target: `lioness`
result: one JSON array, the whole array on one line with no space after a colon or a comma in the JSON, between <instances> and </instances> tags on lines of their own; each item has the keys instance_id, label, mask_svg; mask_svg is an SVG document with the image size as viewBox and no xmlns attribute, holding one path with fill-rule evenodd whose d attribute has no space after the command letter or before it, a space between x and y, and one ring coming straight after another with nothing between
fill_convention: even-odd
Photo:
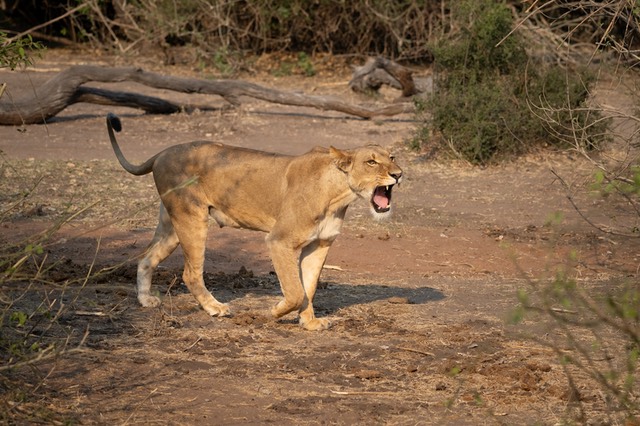
<instances>
[{"instance_id":1,"label":"lioness","mask_svg":"<svg viewBox=\"0 0 640 426\"><path fill-rule=\"evenodd\" d=\"M330 246L339 233L348 206L359 197L369 200L372 213L379 217L387 215L391 208L392 189L401 179L403 173L387 150L375 145L348 150L316 148L301 156L288 156L229 146L218 143L199 141L173 146L162 151L140 165L133 165L126 160L115 138L114 129L119 132L122 124L116 115L107 114L107 126L110 140L118 160L124 169L135 176L152 173L161 199L159 222L153 239L139 263L137 273L137 297L143 307L155 307L162 302L150 293L152 274L156 267L181 243L184 254L183 279L190 291L206 312L213 316L224 316L230 313L228 305L218 302L204 286L203 267L209 216L221 227L228 226L268 232L266 240L284 298L272 308L271 312L277 319L297 309L300 323L306 330L324 330L330 326L328 319L315 317L312 303L318 280Z\"/></svg>"}]
</instances>

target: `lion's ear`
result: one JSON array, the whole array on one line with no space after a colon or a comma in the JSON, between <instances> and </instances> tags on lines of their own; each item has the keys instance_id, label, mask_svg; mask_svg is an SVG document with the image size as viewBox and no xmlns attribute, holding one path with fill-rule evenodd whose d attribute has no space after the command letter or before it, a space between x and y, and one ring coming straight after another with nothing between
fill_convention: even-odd
<instances>
[{"instance_id":1,"label":"lion's ear","mask_svg":"<svg viewBox=\"0 0 640 426\"><path fill-rule=\"evenodd\" d=\"M340 150L330 145L330 154L334 162L338 168L344 172L348 172L350 170L353 160L351 155L345 151Z\"/></svg>"}]
</instances>

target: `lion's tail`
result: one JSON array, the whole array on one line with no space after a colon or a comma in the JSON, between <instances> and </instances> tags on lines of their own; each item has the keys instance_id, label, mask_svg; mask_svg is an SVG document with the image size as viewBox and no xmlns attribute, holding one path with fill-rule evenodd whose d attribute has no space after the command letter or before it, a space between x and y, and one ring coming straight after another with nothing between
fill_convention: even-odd
<instances>
[{"instance_id":1,"label":"lion's tail","mask_svg":"<svg viewBox=\"0 0 640 426\"><path fill-rule=\"evenodd\" d=\"M115 136L114 130L119 133L123 127L119 118L114 113L108 113L106 118L107 128L112 147L121 166L130 173L137 176L148 174L152 171L154 162L157 156L155 156L140 165L134 165L127 161L119 146Z\"/></svg>"}]
</instances>

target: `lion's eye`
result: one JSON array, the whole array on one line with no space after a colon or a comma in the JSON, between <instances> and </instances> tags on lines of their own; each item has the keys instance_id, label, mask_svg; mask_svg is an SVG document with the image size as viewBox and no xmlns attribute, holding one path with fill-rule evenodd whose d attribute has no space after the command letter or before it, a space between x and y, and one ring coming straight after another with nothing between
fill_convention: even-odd
<instances>
[{"instance_id":1,"label":"lion's eye","mask_svg":"<svg viewBox=\"0 0 640 426\"><path fill-rule=\"evenodd\" d=\"M377 165L377 162L374 160L368 160L367 163L368 165L373 166Z\"/></svg>"},{"instance_id":2,"label":"lion's eye","mask_svg":"<svg viewBox=\"0 0 640 426\"><path fill-rule=\"evenodd\" d=\"M390 161L395 163L395 157L394 156L390 156Z\"/></svg>"}]
</instances>

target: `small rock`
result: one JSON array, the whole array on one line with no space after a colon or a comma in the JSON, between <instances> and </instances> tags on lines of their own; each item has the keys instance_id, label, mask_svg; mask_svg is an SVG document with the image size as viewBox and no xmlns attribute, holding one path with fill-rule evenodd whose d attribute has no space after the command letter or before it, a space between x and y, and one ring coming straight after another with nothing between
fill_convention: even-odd
<instances>
[{"instance_id":1,"label":"small rock","mask_svg":"<svg viewBox=\"0 0 640 426\"><path fill-rule=\"evenodd\" d=\"M355 377L368 380L373 379L380 378L383 376L381 372L376 370L363 369L355 373Z\"/></svg>"},{"instance_id":2,"label":"small rock","mask_svg":"<svg viewBox=\"0 0 640 426\"><path fill-rule=\"evenodd\" d=\"M384 241L385 241L389 240L391 236L390 235L387 231L385 234L382 234L378 236L378 239Z\"/></svg>"}]
</instances>

